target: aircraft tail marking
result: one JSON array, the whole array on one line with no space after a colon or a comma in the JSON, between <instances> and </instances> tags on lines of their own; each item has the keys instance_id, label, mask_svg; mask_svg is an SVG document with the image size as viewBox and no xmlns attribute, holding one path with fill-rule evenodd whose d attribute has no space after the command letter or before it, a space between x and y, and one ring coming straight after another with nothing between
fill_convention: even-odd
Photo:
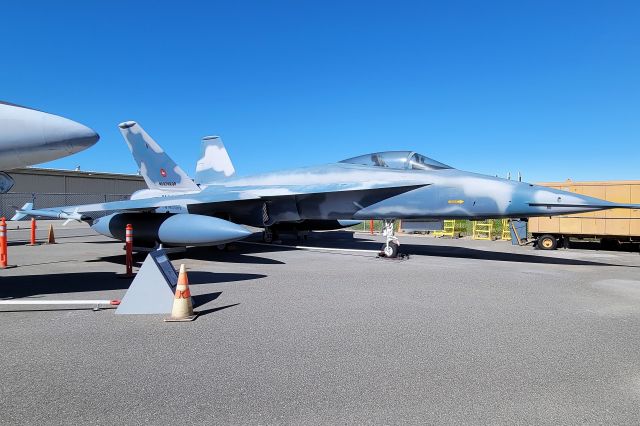
<instances>
[{"instance_id":1,"label":"aircraft tail marking","mask_svg":"<svg viewBox=\"0 0 640 426\"><path fill-rule=\"evenodd\" d=\"M199 191L199 187L192 180L164 151L144 130L140 125L133 121L129 121L119 124L120 130L139 168L140 172L149 188L170 191Z\"/></svg>"},{"instance_id":2,"label":"aircraft tail marking","mask_svg":"<svg viewBox=\"0 0 640 426\"><path fill-rule=\"evenodd\" d=\"M228 178L235 174L235 170L224 144L219 136L207 136L202 139L201 148L201 155L196 166L195 182L198 184L208 184Z\"/></svg>"}]
</instances>

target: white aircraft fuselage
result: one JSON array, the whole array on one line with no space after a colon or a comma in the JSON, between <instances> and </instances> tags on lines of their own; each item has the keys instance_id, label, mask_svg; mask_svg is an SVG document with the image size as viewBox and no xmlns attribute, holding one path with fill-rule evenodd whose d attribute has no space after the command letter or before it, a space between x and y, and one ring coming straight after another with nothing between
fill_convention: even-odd
<instances>
[{"instance_id":1,"label":"white aircraft fuselage","mask_svg":"<svg viewBox=\"0 0 640 426\"><path fill-rule=\"evenodd\" d=\"M0 193L8 191L14 183L11 177L1 172L54 160L74 154L90 147L98 141L99 135L90 128L66 118L40 111L4 102L0 102Z\"/></svg>"}]
</instances>

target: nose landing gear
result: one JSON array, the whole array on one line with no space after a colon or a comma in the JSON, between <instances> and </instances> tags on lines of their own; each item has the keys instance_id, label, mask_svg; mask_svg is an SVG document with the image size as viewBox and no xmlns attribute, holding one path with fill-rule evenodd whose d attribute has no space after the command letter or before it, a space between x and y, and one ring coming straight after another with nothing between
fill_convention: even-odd
<instances>
[{"instance_id":1,"label":"nose landing gear","mask_svg":"<svg viewBox=\"0 0 640 426\"><path fill-rule=\"evenodd\" d=\"M379 254L379 257L390 258L394 259L399 257L404 257L403 255L399 255L399 249L400 243L398 239L395 235L395 231L394 226L396 221L392 219L385 219L383 226L383 234L386 238L386 242L383 245Z\"/></svg>"}]
</instances>

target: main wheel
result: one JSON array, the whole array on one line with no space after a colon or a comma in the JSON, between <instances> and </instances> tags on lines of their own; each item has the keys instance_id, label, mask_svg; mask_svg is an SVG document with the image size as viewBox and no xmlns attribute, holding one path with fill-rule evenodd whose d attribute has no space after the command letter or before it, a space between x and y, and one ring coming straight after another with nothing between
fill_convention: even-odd
<instances>
[{"instance_id":1,"label":"main wheel","mask_svg":"<svg viewBox=\"0 0 640 426\"><path fill-rule=\"evenodd\" d=\"M618 239L612 238L602 238L600 242L601 248L604 250L618 250L620 247L620 242Z\"/></svg>"},{"instance_id":2,"label":"main wheel","mask_svg":"<svg viewBox=\"0 0 640 426\"><path fill-rule=\"evenodd\" d=\"M391 241L388 245L386 244L385 243L382 247L382 254L384 254L384 257L391 258L395 258L398 256L398 252L399 248L397 243L393 241Z\"/></svg>"},{"instance_id":3,"label":"main wheel","mask_svg":"<svg viewBox=\"0 0 640 426\"><path fill-rule=\"evenodd\" d=\"M545 234L545 235L540 236L537 241L537 245L538 249L545 250L553 250L557 249L557 240L554 236L549 234Z\"/></svg>"},{"instance_id":4,"label":"main wheel","mask_svg":"<svg viewBox=\"0 0 640 426\"><path fill-rule=\"evenodd\" d=\"M271 244L274 240L274 236L273 232L265 230L262 235L263 242L266 243Z\"/></svg>"}]
</instances>

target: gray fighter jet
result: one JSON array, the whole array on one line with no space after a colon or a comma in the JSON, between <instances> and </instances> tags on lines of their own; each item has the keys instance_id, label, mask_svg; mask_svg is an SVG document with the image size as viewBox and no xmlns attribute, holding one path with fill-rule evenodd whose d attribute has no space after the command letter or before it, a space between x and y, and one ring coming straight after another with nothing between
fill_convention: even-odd
<instances>
[{"instance_id":1,"label":"gray fighter jet","mask_svg":"<svg viewBox=\"0 0 640 426\"><path fill-rule=\"evenodd\" d=\"M395 219L453 219L520 218L585 212L615 208L639 209L640 205L619 204L564 191L459 170L412 151L391 151L374 153L347 159L336 163L287 170L244 177L235 176L226 152L219 159L204 162L212 165L209 171L200 170L200 185L195 182L167 156L157 143L135 122L126 122L118 125L136 160L149 188L133 195L132 200L34 210L30 204L15 213L14 220L32 216L81 220L89 222L95 231L124 241L126 223L134 224L136 243L161 243L181 245L212 245L244 238L249 232L239 224L264 228L267 232L283 224L325 224L329 221L379 219L384 221L386 239L381 252L388 257L397 257L399 244L393 226Z\"/></svg>"},{"instance_id":2,"label":"gray fighter jet","mask_svg":"<svg viewBox=\"0 0 640 426\"><path fill-rule=\"evenodd\" d=\"M14 183L13 179L4 171L54 160L79 152L95 144L99 138L98 134L88 127L68 119L55 115L25 107L0 101L0 193L4 193L10 190Z\"/></svg>"}]
</instances>

